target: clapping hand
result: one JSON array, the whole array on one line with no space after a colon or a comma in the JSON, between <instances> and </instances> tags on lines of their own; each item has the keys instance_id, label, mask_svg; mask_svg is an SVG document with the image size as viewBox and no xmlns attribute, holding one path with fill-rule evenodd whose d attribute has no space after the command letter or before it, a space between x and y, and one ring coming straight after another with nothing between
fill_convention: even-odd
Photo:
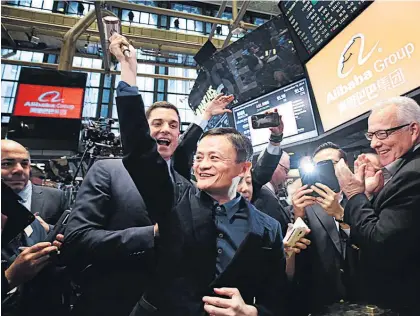
<instances>
[{"instance_id":1,"label":"clapping hand","mask_svg":"<svg viewBox=\"0 0 420 316\"><path fill-rule=\"evenodd\" d=\"M384 176L380 165L376 164L368 155L360 154L354 164L356 174L361 165L365 165L365 194L369 197L378 192L383 188L384 184Z\"/></svg>"}]
</instances>

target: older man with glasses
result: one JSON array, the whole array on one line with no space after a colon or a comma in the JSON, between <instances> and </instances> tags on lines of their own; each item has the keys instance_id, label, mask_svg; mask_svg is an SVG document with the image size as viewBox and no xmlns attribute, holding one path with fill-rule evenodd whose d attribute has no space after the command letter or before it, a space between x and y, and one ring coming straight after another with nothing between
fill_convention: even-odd
<instances>
[{"instance_id":1,"label":"older man with glasses","mask_svg":"<svg viewBox=\"0 0 420 316\"><path fill-rule=\"evenodd\" d=\"M367 171L373 169L368 159L362 163L354 175L342 160L336 165L336 173L342 189L348 200L343 214L330 214L337 218L344 216L344 220L352 227L352 235L360 246L366 293L371 302L394 309L402 315L417 315L418 285L420 281L420 270L418 266L420 258L420 248L417 243L420 238L420 230L417 226L420 222L420 107L414 100L404 97L397 97L378 104L373 110L369 118L367 138L371 141L371 147L377 152L380 161L388 174L389 180L385 183L382 169L370 174ZM366 191L368 181L376 183L377 195Z\"/></svg>"}]
</instances>

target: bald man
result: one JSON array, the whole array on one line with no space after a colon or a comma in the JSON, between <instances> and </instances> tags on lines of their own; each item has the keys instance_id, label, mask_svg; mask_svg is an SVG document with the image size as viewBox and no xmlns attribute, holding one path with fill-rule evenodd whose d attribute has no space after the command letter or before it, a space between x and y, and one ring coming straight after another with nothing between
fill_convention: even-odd
<instances>
[{"instance_id":1,"label":"bald man","mask_svg":"<svg viewBox=\"0 0 420 316\"><path fill-rule=\"evenodd\" d=\"M31 170L30 163L30 156L28 151L20 144L11 140L1 140L1 175L3 182L15 191L23 200L22 204L30 211L34 214L36 213L47 223L54 226L65 209L67 204L63 191L56 189L33 185L29 179Z\"/></svg>"}]
</instances>

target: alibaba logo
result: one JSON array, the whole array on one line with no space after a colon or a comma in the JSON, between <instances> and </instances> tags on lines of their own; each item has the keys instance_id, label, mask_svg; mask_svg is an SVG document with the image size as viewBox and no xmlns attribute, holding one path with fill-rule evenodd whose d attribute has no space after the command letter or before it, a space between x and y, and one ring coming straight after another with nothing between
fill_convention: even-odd
<instances>
[{"instance_id":1,"label":"alibaba logo","mask_svg":"<svg viewBox=\"0 0 420 316\"><path fill-rule=\"evenodd\" d=\"M350 41L346 44L344 49L340 56L338 64L337 72L338 78L344 78L348 76L353 70L357 63L360 67L367 62L376 48L379 43L379 41L373 46L367 54L364 53L365 49L365 38L363 34L359 33L354 35ZM359 50L356 49L359 45Z\"/></svg>"},{"instance_id":2,"label":"alibaba logo","mask_svg":"<svg viewBox=\"0 0 420 316\"><path fill-rule=\"evenodd\" d=\"M48 91L39 96L38 101L41 102L47 102L58 103L63 101L63 99L60 99L60 92L56 91Z\"/></svg>"}]
</instances>

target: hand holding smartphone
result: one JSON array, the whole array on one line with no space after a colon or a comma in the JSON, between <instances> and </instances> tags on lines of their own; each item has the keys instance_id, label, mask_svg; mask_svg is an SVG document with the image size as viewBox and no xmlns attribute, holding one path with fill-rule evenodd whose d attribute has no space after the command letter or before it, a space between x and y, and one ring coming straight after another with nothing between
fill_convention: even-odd
<instances>
[{"instance_id":1,"label":"hand holding smartphone","mask_svg":"<svg viewBox=\"0 0 420 316\"><path fill-rule=\"evenodd\" d=\"M319 161L312 169L310 168L306 168L303 166L299 167L299 171L302 181L302 185L308 185L308 189L309 188L316 183L321 183L329 187L333 191L337 193L340 192L340 187L336 176L333 162L331 160ZM320 195L314 191L310 195L317 197Z\"/></svg>"}]
</instances>

